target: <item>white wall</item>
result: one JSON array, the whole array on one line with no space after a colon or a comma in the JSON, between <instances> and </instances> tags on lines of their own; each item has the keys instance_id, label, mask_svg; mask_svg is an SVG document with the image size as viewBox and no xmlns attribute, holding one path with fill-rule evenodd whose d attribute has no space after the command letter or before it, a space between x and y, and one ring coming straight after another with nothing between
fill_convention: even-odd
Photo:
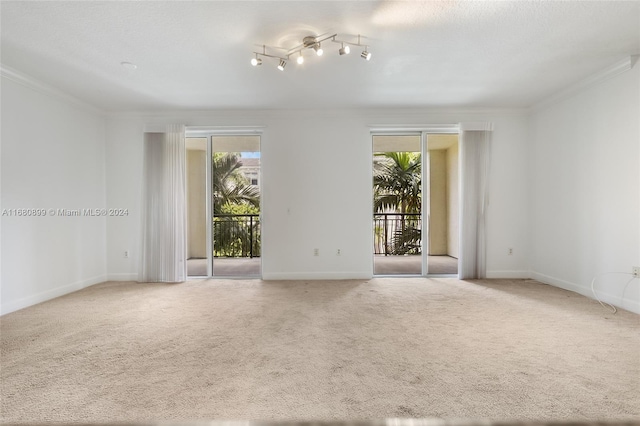
<instances>
[{"instance_id":1,"label":"white wall","mask_svg":"<svg viewBox=\"0 0 640 426\"><path fill-rule=\"evenodd\" d=\"M160 124L178 122L194 126L265 126L261 143L262 153L263 275L265 279L291 279L366 278L372 276L372 146L369 126L397 125L449 124L467 121L490 121L494 123L493 152L493 167L490 180L492 198L488 214L488 272L490 276L507 277L528 276L527 248L526 141L527 132L526 117L522 112L435 112L428 110L393 110L326 111L248 111L184 113L180 112L151 115L122 114L112 116L107 123L107 200L109 205L130 208L131 216L108 221L108 269L110 278L135 279L137 272L137 250L140 233L139 196L141 189L142 142L144 129L157 129ZM135 247L130 260L121 256L123 250ZM515 247L520 256L507 256L507 247ZM313 248L320 249L320 256L313 257ZM342 256L334 255L339 247Z\"/></svg>"},{"instance_id":2,"label":"white wall","mask_svg":"<svg viewBox=\"0 0 640 426\"><path fill-rule=\"evenodd\" d=\"M2 108L1 209L84 209L105 207L105 121L100 115L64 100L32 89L3 76L1 98ZM106 280L106 219L102 217L54 217L48 214L44 217L28 217L2 216L1 261L2 265L0 289L2 314L9 312Z\"/></svg>"},{"instance_id":3,"label":"white wall","mask_svg":"<svg viewBox=\"0 0 640 426\"><path fill-rule=\"evenodd\" d=\"M126 120L117 120L117 125L111 120L107 118L106 145L106 168L107 172L106 183L107 187L106 194L107 205L114 208L123 208L128 209L129 215L125 217L112 217L107 219L107 227L108 233L106 259L109 280L138 280L139 250L142 235L141 226L141 209L143 166L143 140L144 126L138 119ZM124 251L129 251L129 258L124 258Z\"/></svg>"},{"instance_id":4,"label":"white wall","mask_svg":"<svg viewBox=\"0 0 640 426\"><path fill-rule=\"evenodd\" d=\"M491 143L490 183L487 216L487 278L529 278L529 195L526 182L528 178L527 159L527 140L526 135L528 123L525 116L518 115L501 122L497 120ZM513 255L508 254L509 247L513 249Z\"/></svg>"},{"instance_id":5,"label":"white wall","mask_svg":"<svg viewBox=\"0 0 640 426\"><path fill-rule=\"evenodd\" d=\"M531 268L536 279L590 296L590 282L595 275L610 272L631 272L631 266L640 266L640 160L640 65L633 69L580 92L567 99L532 113L530 130L531 218ZM601 298L618 306L640 312L640 283L637 279L627 287L625 300L621 299L624 287L631 275L606 275L595 282Z\"/></svg>"}]
</instances>

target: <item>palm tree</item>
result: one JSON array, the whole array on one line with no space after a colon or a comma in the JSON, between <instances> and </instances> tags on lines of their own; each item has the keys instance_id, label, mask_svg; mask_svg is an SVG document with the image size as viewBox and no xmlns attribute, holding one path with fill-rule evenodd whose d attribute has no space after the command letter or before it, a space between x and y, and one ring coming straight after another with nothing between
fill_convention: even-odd
<instances>
[{"instance_id":1,"label":"palm tree","mask_svg":"<svg viewBox=\"0 0 640 426\"><path fill-rule=\"evenodd\" d=\"M213 200L213 205L214 215L223 213L223 209L225 205L233 204L240 205L242 204L251 205L259 208L260 202L260 196L258 188L250 185L247 179L239 170L242 166L241 161L236 153L215 153L213 159L212 178Z\"/></svg>"},{"instance_id":2,"label":"palm tree","mask_svg":"<svg viewBox=\"0 0 640 426\"><path fill-rule=\"evenodd\" d=\"M421 249L421 228L419 224L419 219L406 219L404 213L421 213L421 154L412 152L387 152L376 154L374 161L373 185L374 189L374 211L379 213L388 212L396 212L402 215L400 221L400 227L394 231L391 241L391 247L386 247L393 254L419 254Z\"/></svg>"},{"instance_id":3,"label":"palm tree","mask_svg":"<svg viewBox=\"0 0 640 426\"><path fill-rule=\"evenodd\" d=\"M239 170L243 164L236 153L216 153L213 158L212 177L214 223L214 252L216 256L231 257L247 257L249 252L259 256L260 248L259 221L248 222L246 216L242 219L237 216L239 210L242 214L259 212L260 202L260 196L258 188L250 185L248 180Z\"/></svg>"},{"instance_id":4,"label":"palm tree","mask_svg":"<svg viewBox=\"0 0 640 426\"><path fill-rule=\"evenodd\" d=\"M421 154L412 152L387 152L375 154L373 179L374 193L374 212L394 211L401 213L419 213L421 209Z\"/></svg>"}]
</instances>

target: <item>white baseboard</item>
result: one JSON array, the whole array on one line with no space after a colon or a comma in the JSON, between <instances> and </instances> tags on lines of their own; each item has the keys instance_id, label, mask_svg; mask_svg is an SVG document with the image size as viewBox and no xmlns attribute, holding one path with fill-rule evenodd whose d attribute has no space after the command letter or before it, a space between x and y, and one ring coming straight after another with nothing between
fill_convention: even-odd
<instances>
[{"instance_id":1,"label":"white baseboard","mask_svg":"<svg viewBox=\"0 0 640 426\"><path fill-rule=\"evenodd\" d=\"M532 271L531 274L531 278L537 281L571 291L587 296L591 295L592 297L590 290L571 282L547 275ZM589 290L588 292L585 290Z\"/></svg>"},{"instance_id":2,"label":"white baseboard","mask_svg":"<svg viewBox=\"0 0 640 426\"><path fill-rule=\"evenodd\" d=\"M594 297L590 287L584 286L554 277L532 271L531 278L541 282L547 284L567 290L583 295L594 300ZM640 314L640 302L628 298L622 299L618 294L618 296L598 290L597 293L600 300L620 308L636 313Z\"/></svg>"},{"instance_id":3,"label":"white baseboard","mask_svg":"<svg viewBox=\"0 0 640 426\"><path fill-rule=\"evenodd\" d=\"M486 274L487 278L492 279L528 279L532 276L530 271L499 270L497 271L487 271Z\"/></svg>"},{"instance_id":4,"label":"white baseboard","mask_svg":"<svg viewBox=\"0 0 640 426\"><path fill-rule=\"evenodd\" d=\"M373 274L365 272L307 272L265 273L263 272L262 280L336 280L359 279L371 279Z\"/></svg>"},{"instance_id":5,"label":"white baseboard","mask_svg":"<svg viewBox=\"0 0 640 426\"><path fill-rule=\"evenodd\" d=\"M136 273L117 273L115 274L108 274L107 277L107 281L138 281L138 274Z\"/></svg>"},{"instance_id":6,"label":"white baseboard","mask_svg":"<svg viewBox=\"0 0 640 426\"><path fill-rule=\"evenodd\" d=\"M40 303L80 290L89 286L104 282L107 280L107 276L103 275L79 281L74 283L61 286L17 300L2 304L0 308L0 315L4 315Z\"/></svg>"},{"instance_id":7,"label":"white baseboard","mask_svg":"<svg viewBox=\"0 0 640 426\"><path fill-rule=\"evenodd\" d=\"M295 272L291 273L263 273L263 280L329 280L352 279L372 279L373 277L372 273L360 272L320 272L316 273L310 272ZM496 279L527 279L531 278L531 271L509 271L487 271L487 278Z\"/></svg>"}]
</instances>

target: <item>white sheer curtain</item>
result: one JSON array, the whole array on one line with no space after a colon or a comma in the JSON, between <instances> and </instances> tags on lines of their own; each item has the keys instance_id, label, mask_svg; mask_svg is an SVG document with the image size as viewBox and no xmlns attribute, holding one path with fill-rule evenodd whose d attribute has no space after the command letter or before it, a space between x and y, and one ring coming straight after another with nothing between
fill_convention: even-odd
<instances>
[{"instance_id":1,"label":"white sheer curtain","mask_svg":"<svg viewBox=\"0 0 640 426\"><path fill-rule=\"evenodd\" d=\"M492 128L491 123L476 123L472 125L461 126L460 151L461 182L460 219L460 232L459 279L486 278L486 212L488 205L488 186L490 162L490 151Z\"/></svg>"},{"instance_id":2,"label":"white sheer curtain","mask_svg":"<svg viewBox=\"0 0 640 426\"><path fill-rule=\"evenodd\" d=\"M169 125L164 133L145 133L144 144L143 213L140 282L181 282L186 280L186 225L185 212L186 208L185 179L185 127L181 125Z\"/></svg>"}]
</instances>

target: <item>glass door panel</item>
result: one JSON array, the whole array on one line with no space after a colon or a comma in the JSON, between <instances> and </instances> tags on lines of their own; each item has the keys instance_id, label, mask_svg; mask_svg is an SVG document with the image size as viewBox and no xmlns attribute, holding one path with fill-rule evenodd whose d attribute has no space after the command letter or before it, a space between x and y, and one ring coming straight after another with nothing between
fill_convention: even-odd
<instances>
[{"instance_id":1,"label":"glass door panel","mask_svg":"<svg viewBox=\"0 0 640 426\"><path fill-rule=\"evenodd\" d=\"M458 143L458 134L427 134L427 175L426 179L428 188L427 213L428 220L427 253L427 270L429 275L449 275L458 273L459 240L458 233L459 218L458 213L459 190Z\"/></svg>"},{"instance_id":2,"label":"glass door panel","mask_svg":"<svg viewBox=\"0 0 640 426\"><path fill-rule=\"evenodd\" d=\"M396 134L373 135L373 181L374 203L373 223L374 233L374 275L456 275L458 271L459 242L458 229L459 167L458 134L433 134L423 132L412 134Z\"/></svg>"},{"instance_id":3,"label":"glass door panel","mask_svg":"<svg viewBox=\"0 0 640 426\"><path fill-rule=\"evenodd\" d=\"M187 220L187 276L192 277L209 277L207 249L207 155L207 137L201 138L186 138L186 176L187 210L186 214Z\"/></svg>"},{"instance_id":4,"label":"glass door panel","mask_svg":"<svg viewBox=\"0 0 640 426\"><path fill-rule=\"evenodd\" d=\"M212 218L212 276L261 276L261 237L260 192L261 181L260 164L260 136L219 135L211 137L211 189L212 197L211 204Z\"/></svg>"},{"instance_id":5,"label":"glass door panel","mask_svg":"<svg viewBox=\"0 0 640 426\"><path fill-rule=\"evenodd\" d=\"M374 275L419 275L423 274L422 263L422 175L421 134L390 135L373 135L373 185L374 207L373 217L374 239Z\"/></svg>"}]
</instances>

